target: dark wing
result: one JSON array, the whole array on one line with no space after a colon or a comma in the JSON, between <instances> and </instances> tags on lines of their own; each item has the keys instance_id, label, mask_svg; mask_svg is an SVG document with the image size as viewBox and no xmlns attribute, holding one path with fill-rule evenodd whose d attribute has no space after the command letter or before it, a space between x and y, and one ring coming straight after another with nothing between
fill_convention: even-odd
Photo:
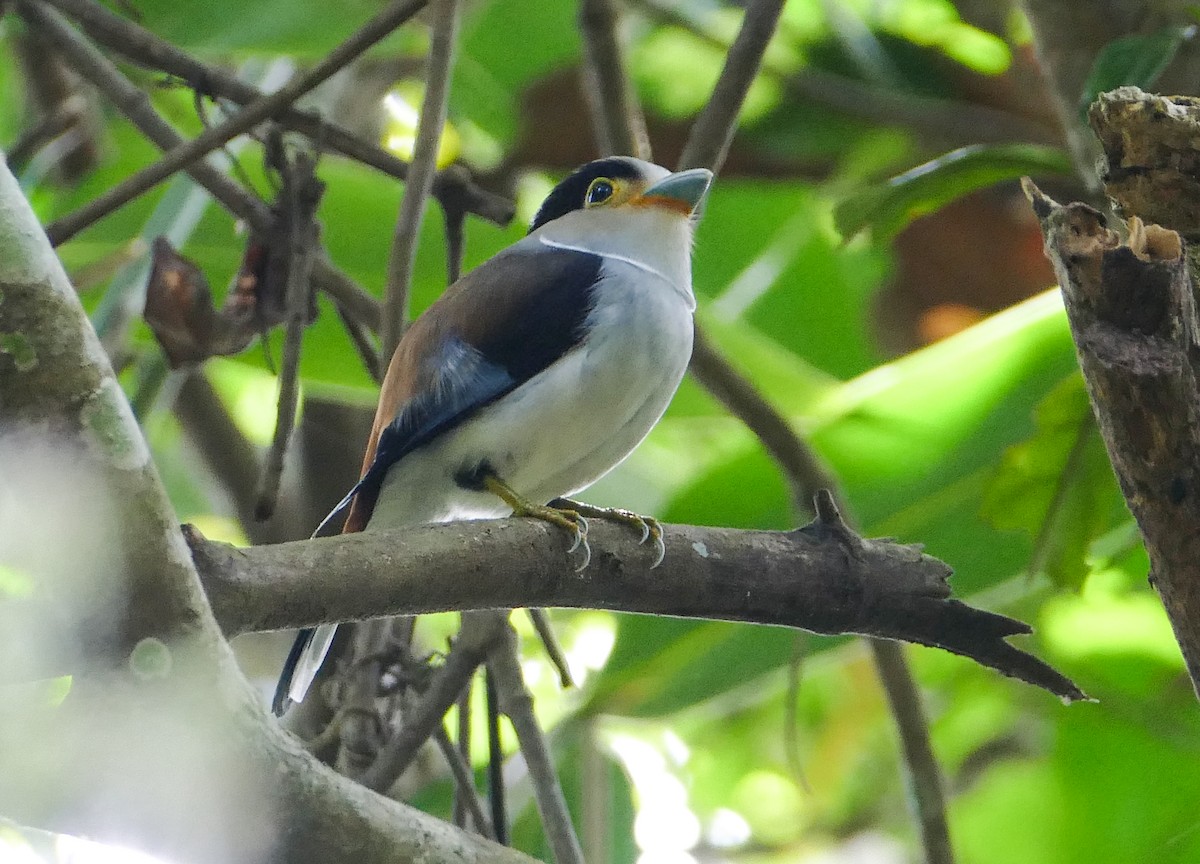
<instances>
[{"instance_id":1,"label":"dark wing","mask_svg":"<svg viewBox=\"0 0 1200 864\"><path fill-rule=\"evenodd\" d=\"M511 248L491 259L460 280L406 331L389 367L361 479L326 521L350 505L346 531L361 530L369 519L386 473L392 465L540 373L579 343L601 265L599 255L540 246L535 249Z\"/></svg>"}]
</instances>

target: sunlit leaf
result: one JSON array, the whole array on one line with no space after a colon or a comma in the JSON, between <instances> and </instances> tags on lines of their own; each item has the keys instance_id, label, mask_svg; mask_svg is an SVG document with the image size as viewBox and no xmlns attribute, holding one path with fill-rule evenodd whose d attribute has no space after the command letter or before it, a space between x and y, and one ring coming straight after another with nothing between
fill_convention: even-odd
<instances>
[{"instance_id":1,"label":"sunlit leaf","mask_svg":"<svg viewBox=\"0 0 1200 864\"><path fill-rule=\"evenodd\" d=\"M865 188L844 199L835 209L835 221L840 232L847 238L869 228L877 237L891 237L918 217L935 211L946 204L972 191L1026 175L1069 175L1073 169L1068 154L1058 148L1029 144L999 144L995 145L972 145L955 150L889 180L883 185Z\"/></svg>"}]
</instances>

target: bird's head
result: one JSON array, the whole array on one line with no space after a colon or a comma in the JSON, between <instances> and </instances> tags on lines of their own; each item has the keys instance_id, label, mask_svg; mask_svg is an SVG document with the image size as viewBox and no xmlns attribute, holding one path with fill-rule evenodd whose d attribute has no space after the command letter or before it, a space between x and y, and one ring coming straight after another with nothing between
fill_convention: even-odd
<instances>
[{"instance_id":1,"label":"bird's head","mask_svg":"<svg viewBox=\"0 0 1200 864\"><path fill-rule=\"evenodd\" d=\"M691 302L690 256L693 227L713 176L710 171L700 168L673 173L664 167L631 157L612 157L587 163L558 184L542 204L528 233L547 245L593 253L607 258L623 260L662 277Z\"/></svg>"},{"instance_id":2,"label":"bird's head","mask_svg":"<svg viewBox=\"0 0 1200 864\"><path fill-rule=\"evenodd\" d=\"M540 207L530 227L530 234L554 221L568 217L581 224L612 225L628 217L648 212L692 220L712 181L712 172L702 168L673 173L658 165L631 157L609 157L584 164L556 186Z\"/></svg>"}]
</instances>

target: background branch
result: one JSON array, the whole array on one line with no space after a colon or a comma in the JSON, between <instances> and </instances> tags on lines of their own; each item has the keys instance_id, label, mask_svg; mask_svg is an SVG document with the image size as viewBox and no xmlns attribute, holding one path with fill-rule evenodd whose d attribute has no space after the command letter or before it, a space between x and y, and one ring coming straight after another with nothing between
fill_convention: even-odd
<instances>
[{"instance_id":1,"label":"background branch","mask_svg":"<svg viewBox=\"0 0 1200 864\"><path fill-rule=\"evenodd\" d=\"M579 23L583 46L583 89L592 117L592 123L600 156L629 155L648 160L652 156L644 119L633 84L626 72L625 51L617 0L580 0Z\"/></svg>"},{"instance_id":2,"label":"background branch","mask_svg":"<svg viewBox=\"0 0 1200 864\"><path fill-rule=\"evenodd\" d=\"M326 80L415 15L428 0L395 0L355 32L311 69L274 92L245 106L218 125L209 127L197 137L167 152L162 159L91 201L70 217L58 220L53 227L56 243L65 241L84 228L149 190L173 174L190 166L239 135L247 132ZM18 6L22 14L28 17L37 15L38 0L21 0ZM47 10L40 10L44 21Z\"/></svg>"},{"instance_id":3,"label":"background branch","mask_svg":"<svg viewBox=\"0 0 1200 864\"><path fill-rule=\"evenodd\" d=\"M225 99L244 105L263 98L264 93L221 68L204 63L137 24L115 14L93 0L44 0L75 20L89 37L147 68L158 70L180 78L200 94ZM406 179L410 167L407 162L311 112L288 107L275 118L283 127L303 133L319 147L325 147L401 180ZM513 208L512 201L478 188L468 177L454 183L436 183L434 191L437 195L452 188L459 190L467 211L503 226L512 220Z\"/></svg>"},{"instance_id":4,"label":"background branch","mask_svg":"<svg viewBox=\"0 0 1200 864\"><path fill-rule=\"evenodd\" d=\"M446 121L450 78L454 60L460 14L459 0L434 0L434 20L428 59L425 91L417 129L413 160L404 192L387 267L387 283L381 328L382 356L391 359L406 325L409 311L409 299L417 246L426 202L433 184L442 132Z\"/></svg>"},{"instance_id":5,"label":"background branch","mask_svg":"<svg viewBox=\"0 0 1200 864\"><path fill-rule=\"evenodd\" d=\"M488 663L489 674L494 676L497 701L500 710L510 719L518 739L520 750L527 766L537 808L556 864L583 864L583 853L559 782L545 737L534 714L532 698L525 684L521 666L519 642L508 620L508 612L494 612L480 613L498 622L501 634L498 644L493 648Z\"/></svg>"}]
</instances>

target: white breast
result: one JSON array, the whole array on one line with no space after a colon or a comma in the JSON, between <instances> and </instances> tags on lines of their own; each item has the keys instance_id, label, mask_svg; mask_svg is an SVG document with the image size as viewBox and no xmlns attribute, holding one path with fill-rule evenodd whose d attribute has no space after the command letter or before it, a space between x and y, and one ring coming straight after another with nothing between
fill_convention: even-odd
<instances>
[{"instance_id":1,"label":"white breast","mask_svg":"<svg viewBox=\"0 0 1200 864\"><path fill-rule=\"evenodd\" d=\"M458 428L401 460L388 472L370 527L408 525L449 519L498 517L509 509L492 495L460 489L453 473L485 461L517 492L539 503L581 491L621 462L650 431L667 407L685 371L691 353L693 301L689 283L679 286L635 263L606 257L587 324L588 336L579 347Z\"/></svg>"}]
</instances>

